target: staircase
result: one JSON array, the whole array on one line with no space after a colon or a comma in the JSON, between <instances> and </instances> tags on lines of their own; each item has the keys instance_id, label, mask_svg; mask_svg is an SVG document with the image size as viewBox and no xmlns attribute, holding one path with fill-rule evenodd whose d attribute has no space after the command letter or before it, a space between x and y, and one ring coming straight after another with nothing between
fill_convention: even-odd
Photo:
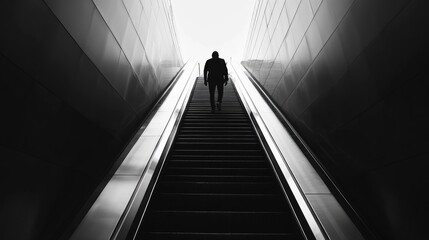
<instances>
[{"instance_id":1,"label":"staircase","mask_svg":"<svg viewBox=\"0 0 429 240\"><path fill-rule=\"evenodd\" d=\"M231 81L229 85L225 87L222 110L211 113L208 92L208 87L204 86L202 78L198 78L175 140L160 176L147 210L135 239L184 239L188 240L199 239L259 239L263 240L278 239L303 239L296 222L249 119L238 98Z\"/></svg>"}]
</instances>

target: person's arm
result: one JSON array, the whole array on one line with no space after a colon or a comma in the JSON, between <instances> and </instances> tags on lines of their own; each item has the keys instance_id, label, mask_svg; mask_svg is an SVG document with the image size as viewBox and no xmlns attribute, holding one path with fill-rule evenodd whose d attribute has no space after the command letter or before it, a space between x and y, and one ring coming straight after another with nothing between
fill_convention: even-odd
<instances>
[{"instance_id":1,"label":"person's arm","mask_svg":"<svg viewBox=\"0 0 429 240\"><path fill-rule=\"evenodd\" d=\"M207 86L207 76L208 68L207 64L208 66L208 61L206 61L204 68L203 75L204 73L204 85Z\"/></svg>"},{"instance_id":2,"label":"person's arm","mask_svg":"<svg viewBox=\"0 0 429 240\"><path fill-rule=\"evenodd\" d=\"M225 60L224 63L224 73L225 87L227 84L229 79L228 78L228 71Z\"/></svg>"}]
</instances>

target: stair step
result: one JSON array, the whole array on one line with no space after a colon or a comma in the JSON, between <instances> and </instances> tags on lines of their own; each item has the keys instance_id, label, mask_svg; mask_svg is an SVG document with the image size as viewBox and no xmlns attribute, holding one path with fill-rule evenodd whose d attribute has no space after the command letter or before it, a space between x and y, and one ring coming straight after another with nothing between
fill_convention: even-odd
<instances>
[{"instance_id":1,"label":"stair step","mask_svg":"<svg viewBox=\"0 0 429 240\"><path fill-rule=\"evenodd\" d=\"M211 167L205 167L207 168L199 167L169 167L165 172L165 174L180 175L229 175L252 176L269 176L273 174L270 168L241 168Z\"/></svg>"},{"instance_id":2,"label":"stair step","mask_svg":"<svg viewBox=\"0 0 429 240\"><path fill-rule=\"evenodd\" d=\"M217 129L225 128L230 130L234 127L246 129L251 129L252 126L248 123L244 122L240 119L240 122L225 122L221 124L217 122L204 122L198 123L200 124L190 122L186 123L182 123L181 127L184 129L189 129L196 128L200 130L204 128Z\"/></svg>"},{"instance_id":3,"label":"stair step","mask_svg":"<svg viewBox=\"0 0 429 240\"><path fill-rule=\"evenodd\" d=\"M249 194L276 193L278 192L278 185L270 182L205 182L182 182L162 181L158 183L159 185L159 192L162 193L239 193L243 194L245 193Z\"/></svg>"},{"instance_id":4,"label":"stair step","mask_svg":"<svg viewBox=\"0 0 429 240\"><path fill-rule=\"evenodd\" d=\"M212 110L208 110L200 113L195 113L183 115L185 119L190 118L188 119L194 118L209 119L242 119L246 116L245 115L240 113L230 114L232 113L219 112L219 111L213 114L210 111Z\"/></svg>"},{"instance_id":5,"label":"stair step","mask_svg":"<svg viewBox=\"0 0 429 240\"><path fill-rule=\"evenodd\" d=\"M186 116L184 120L182 121L185 123L197 123L214 122L218 123L233 122L243 122L250 123L249 119L243 114L241 118L194 118L190 115L184 115Z\"/></svg>"},{"instance_id":6,"label":"stair step","mask_svg":"<svg viewBox=\"0 0 429 240\"><path fill-rule=\"evenodd\" d=\"M259 141L257 140L259 139L254 136L250 135L227 135L229 136L221 135L214 135L208 136L201 134L192 134L194 135L188 134L190 135L181 134L180 137L176 137L176 141L208 141L206 140L215 141Z\"/></svg>"},{"instance_id":7,"label":"stair step","mask_svg":"<svg viewBox=\"0 0 429 240\"><path fill-rule=\"evenodd\" d=\"M173 160L169 161L169 167L213 167L217 168L221 167L234 168L240 168L244 167L251 168L260 168L267 167L267 163L265 161L257 160L244 160L240 161L232 160L225 160L221 159L223 160Z\"/></svg>"},{"instance_id":8,"label":"stair step","mask_svg":"<svg viewBox=\"0 0 429 240\"><path fill-rule=\"evenodd\" d=\"M262 151L260 150L251 150L253 149L243 150L228 149L222 150L215 150L209 149L211 150L195 149L174 149L173 152L174 155L193 155L214 156L219 156L240 155L249 155L264 156Z\"/></svg>"},{"instance_id":9,"label":"stair step","mask_svg":"<svg viewBox=\"0 0 429 240\"><path fill-rule=\"evenodd\" d=\"M188 161L195 160L232 160L236 161L249 160L265 160L264 156L260 154L256 155L229 155L225 154L211 155L210 156L202 154L192 154L194 155L186 154L180 151L180 154L175 154L171 155L171 159L174 160L190 160Z\"/></svg>"},{"instance_id":10,"label":"stair step","mask_svg":"<svg viewBox=\"0 0 429 240\"><path fill-rule=\"evenodd\" d=\"M208 210L217 211L289 211L284 201L283 197L279 194L217 194L209 193L211 194L191 193L159 193L159 197L152 207L156 210L163 210L200 211Z\"/></svg>"},{"instance_id":11,"label":"stair step","mask_svg":"<svg viewBox=\"0 0 429 240\"><path fill-rule=\"evenodd\" d=\"M170 181L190 181L217 182L270 182L274 180L275 179L271 176L248 176L226 175L177 175L169 174L163 176L163 180Z\"/></svg>"},{"instance_id":12,"label":"stair step","mask_svg":"<svg viewBox=\"0 0 429 240\"><path fill-rule=\"evenodd\" d=\"M221 151L228 150L261 150L260 146L257 142L251 141L253 142L244 142L246 141L241 142L235 141L237 142L228 141L230 142L204 141L177 141L175 144L175 148L178 149L193 149L197 148L199 150L203 150L207 149L214 150L223 150Z\"/></svg>"},{"instance_id":13,"label":"stair step","mask_svg":"<svg viewBox=\"0 0 429 240\"><path fill-rule=\"evenodd\" d=\"M181 130L184 131L208 131L206 132L215 131L228 131L232 130L234 132L238 132L243 131L243 132L252 130L250 126L228 126L224 125L226 126L185 126L181 127Z\"/></svg>"},{"instance_id":14,"label":"stair step","mask_svg":"<svg viewBox=\"0 0 429 240\"><path fill-rule=\"evenodd\" d=\"M212 137L213 135L213 138L219 137L220 134L224 137L231 138L235 138L240 136L238 135L244 135L242 136L253 134L253 132L249 130L241 130L221 131L206 131L188 130L180 130L178 134L185 137L190 136L195 136L202 137L208 139Z\"/></svg>"},{"instance_id":15,"label":"stair step","mask_svg":"<svg viewBox=\"0 0 429 240\"><path fill-rule=\"evenodd\" d=\"M223 233L227 232L232 233L239 233L243 232L252 233L295 233L294 226L295 222L288 216L289 212L256 212L252 211L248 212L236 211L164 211L155 210L147 214L150 220L146 224L146 231L165 232L194 232Z\"/></svg>"},{"instance_id":16,"label":"stair step","mask_svg":"<svg viewBox=\"0 0 429 240\"><path fill-rule=\"evenodd\" d=\"M292 233L213 233L179 232L149 232L143 234L142 239L163 240L182 240L180 239L187 240L297 240L302 238L296 234Z\"/></svg>"}]
</instances>

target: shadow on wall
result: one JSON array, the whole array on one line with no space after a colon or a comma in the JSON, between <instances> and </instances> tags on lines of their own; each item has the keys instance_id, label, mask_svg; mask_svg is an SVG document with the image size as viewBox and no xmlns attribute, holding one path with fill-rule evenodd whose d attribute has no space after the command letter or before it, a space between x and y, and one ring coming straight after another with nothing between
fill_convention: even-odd
<instances>
[{"instance_id":1,"label":"shadow on wall","mask_svg":"<svg viewBox=\"0 0 429 240\"><path fill-rule=\"evenodd\" d=\"M2 33L0 48L1 131L0 164L2 189L0 209L0 239L52 239L67 238L67 231L74 218L79 218L86 203L110 172L123 148L138 127L148 111L174 76L183 65L172 22L169 1L158 1L154 4L143 4L139 1L92 1L88 0L72 1L20 1L0 3L0 29Z\"/></svg>"},{"instance_id":2,"label":"shadow on wall","mask_svg":"<svg viewBox=\"0 0 429 240\"><path fill-rule=\"evenodd\" d=\"M296 1L260 1L253 18L243 64L255 77L297 129L316 154L323 165L364 220L380 239L425 239L426 220L429 210L420 193L429 187L429 179L426 174L428 153L429 117L429 85L427 81L429 29L429 23L426 19L426 4L421 1L396 0L385 3L378 1L355 0L343 1L300 0Z\"/></svg>"}]
</instances>

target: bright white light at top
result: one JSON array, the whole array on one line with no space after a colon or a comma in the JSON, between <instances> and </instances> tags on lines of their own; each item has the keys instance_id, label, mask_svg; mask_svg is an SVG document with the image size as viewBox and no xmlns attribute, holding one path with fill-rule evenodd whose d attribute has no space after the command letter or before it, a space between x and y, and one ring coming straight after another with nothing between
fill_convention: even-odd
<instances>
[{"instance_id":1,"label":"bright white light at top","mask_svg":"<svg viewBox=\"0 0 429 240\"><path fill-rule=\"evenodd\" d=\"M252 16L255 0L171 0L179 42L183 58L185 61L190 58L194 58L203 62L211 57L211 53L215 50L219 52L220 57L228 61L232 58L235 62L242 59Z\"/></svg>"}]
</instances>

